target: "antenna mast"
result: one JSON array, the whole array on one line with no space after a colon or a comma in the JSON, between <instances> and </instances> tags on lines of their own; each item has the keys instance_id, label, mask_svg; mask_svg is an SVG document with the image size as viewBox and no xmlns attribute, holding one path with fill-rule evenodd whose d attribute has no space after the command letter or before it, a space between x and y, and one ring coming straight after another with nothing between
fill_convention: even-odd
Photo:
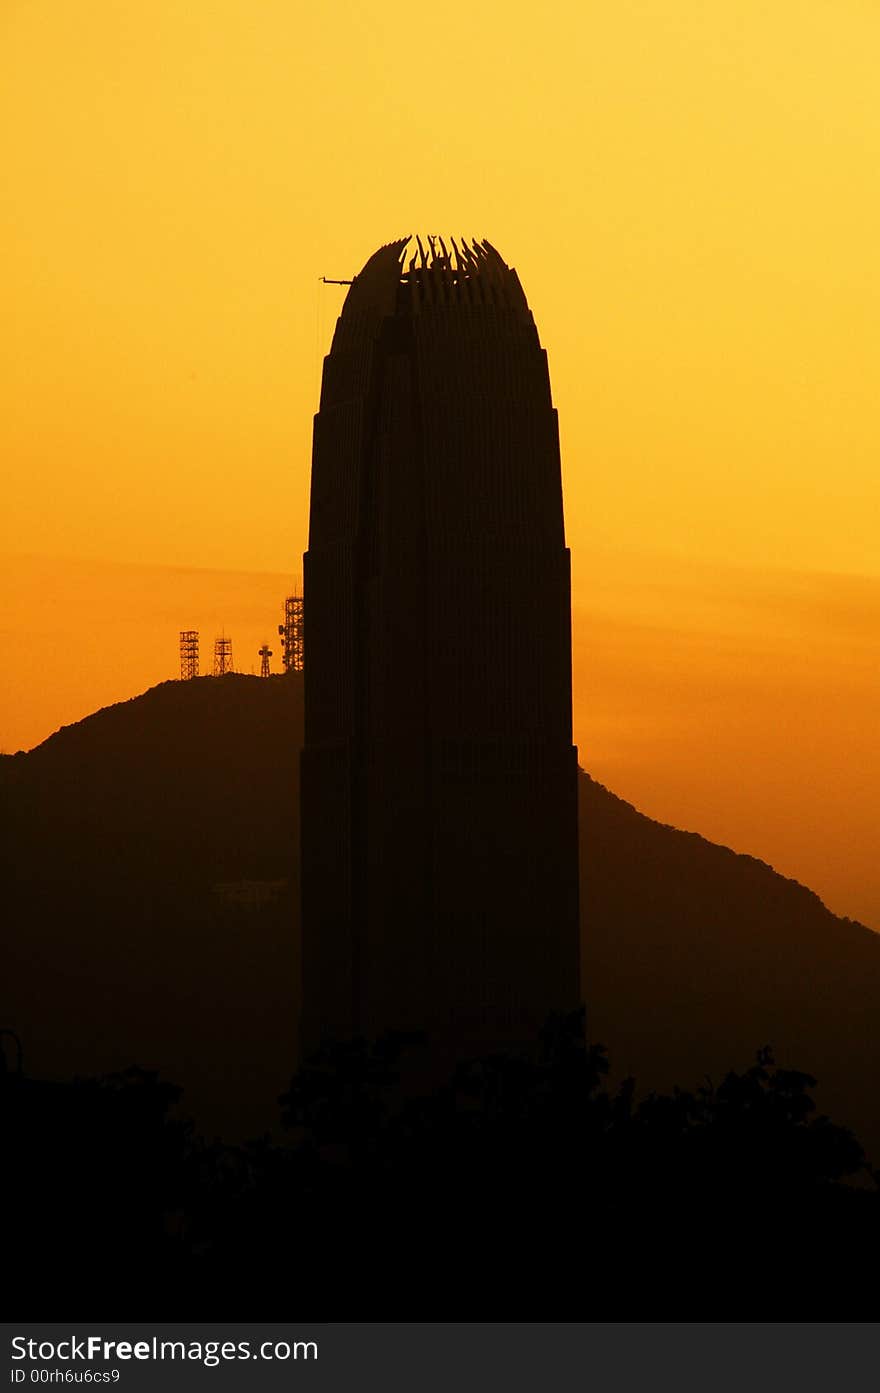
<instances>
[{"instance_id":1,"label":"antenna mast","mask_svg":"<svg viewBox=\"0 0 880 1393\"><path fill-rule=\"evenodd\" d=\"M199 676L199 630L180 631L180 680L190 680Z\"/></svg>"},{"instance_id":2,"label":"antenna mast","mask_svg":"<svg viewBox=\"0 0 880 1393\"><path fill-rule=\"evenodd\" d=\"M304 667L304 598L300 595L294 594L285 598L284 605L284 622L277 628L282 641L282 659L285 672L302 672Z\"/></svg>"},{"instance_id":3,"label":"antenna mast","mask_svg":"<svg viewBox=\"0 0 880 1393\"><path fill-rule=\"evenodd\" d=\"M217 677L233 673L232 646L232 641L230 637L222 636L215 639L214 651L213 675Z\"/></svg>"}]
</instances>

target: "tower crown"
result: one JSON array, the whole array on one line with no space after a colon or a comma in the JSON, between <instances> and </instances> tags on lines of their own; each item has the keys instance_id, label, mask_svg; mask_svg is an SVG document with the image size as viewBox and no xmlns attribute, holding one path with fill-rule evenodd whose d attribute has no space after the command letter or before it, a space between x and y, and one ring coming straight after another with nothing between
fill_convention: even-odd
<instances>
[{"instance_id":1,"label":"tower crown","mask_svg":"<svg viewBox=\"0 0 880 1393\"><path fill-rule=\"evenodd\" d=\"M373 254L353 281L343 310L378 310L381 314L415 313L432 306L454 305L493 306L511 309L530 317L527 303L516 272L504 262L498 251L486 240L428 234L403 237L384 245Z\"/></svg>"}]
</instances>

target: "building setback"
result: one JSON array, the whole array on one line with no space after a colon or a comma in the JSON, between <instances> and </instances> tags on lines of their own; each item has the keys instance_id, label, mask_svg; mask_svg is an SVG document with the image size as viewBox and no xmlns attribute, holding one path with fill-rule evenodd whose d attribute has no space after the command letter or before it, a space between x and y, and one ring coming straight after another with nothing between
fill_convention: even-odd
<instances>
[{"instance_id":1,"label":"building setback","mask_svg":"<svg viewBox=\"0 0 880 1393\"><path fill-rule=\"evenodd\" d=\"M533 1037L552 1009L572 1009L580 999L577 843L577 754L571 734L570 557L565 545L558 436L546 358L516 273L488 243L397 241L376 251L350 286L324 367L320 405L314 424L309 545L305 558L305 745L302 758L302 826L304 1046L392 1029L422 1029L438 1047L458 1053L514 1045Z\"/></svg>"}]
</instances>

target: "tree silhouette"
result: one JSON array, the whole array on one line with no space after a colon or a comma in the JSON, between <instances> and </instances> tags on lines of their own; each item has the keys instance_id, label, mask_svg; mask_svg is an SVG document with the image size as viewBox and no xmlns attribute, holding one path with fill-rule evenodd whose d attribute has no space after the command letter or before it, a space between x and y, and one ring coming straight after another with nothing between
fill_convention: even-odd
<instances>
[{"instance_id":1,"label":"tree silhouette","mask_svg":"<svg viewBox=\"0 0 880 1393\"><path fill-rule=\"evenodd\" d=\"M474 1060L426 1088L422 1041L405 1036L331 1044L299 1071L281 1100L286 1139L263 1138L236 1148L198 1138L178 1113L179 1089L142 1070L68 1084L39 1083L10 1072L0 1078L0 1108L10 1141L4 1153L7 1252L18 1262L21 1288L123 1314L135 1299L146 1317L280 1318L295 1305L311 1316L431 1317L620 1318L621 1310L657 1318L760 1316L760 1278L772 1273L779 1315L856 1318L873 1300L856 1277L855 1257L870 1254L880 1236L878 1184L855 1137L814 1110L811 1075L779 1066L766 1046L749 1069L670 1094L639 1096L633 1079L611 1088L606 1052L587 1041L583 1013L551 1020L531 1049ZM47 1280L44 1254L54 1253Z\"/></svg>"}]
</instances>

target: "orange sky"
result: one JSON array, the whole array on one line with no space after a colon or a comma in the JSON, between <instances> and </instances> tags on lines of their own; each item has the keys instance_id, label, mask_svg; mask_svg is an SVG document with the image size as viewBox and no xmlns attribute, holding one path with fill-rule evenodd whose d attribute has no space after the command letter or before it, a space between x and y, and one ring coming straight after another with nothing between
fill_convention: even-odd
<instances>
[{"instance_id":1,"label":"orange sky","mask_svg":"<svg viewBox=\"0 0 880 1393\"><path fill-rule=\"evenodd\" d=\"M316 278L352 275L378 243L413 230L487 235L520 273L549 356L561 427L568 535L574 558L576 712L586 765L649 812L758 854L823 892L833 908L880 923L880 889L872 863L876 731L880 413L876 410L880 309L880 104L876 101L880 13L869 0L745 0L718 6L701 0L478 4L460 12L347 0L307 8L281 0L7 0L0 13L0 314L0 445L3 461L3 748L11 749L175 671L177 629L225 623L248 670L304 548L310 436L319 368L342 297Z\"/></svg>"}]
</instances>

